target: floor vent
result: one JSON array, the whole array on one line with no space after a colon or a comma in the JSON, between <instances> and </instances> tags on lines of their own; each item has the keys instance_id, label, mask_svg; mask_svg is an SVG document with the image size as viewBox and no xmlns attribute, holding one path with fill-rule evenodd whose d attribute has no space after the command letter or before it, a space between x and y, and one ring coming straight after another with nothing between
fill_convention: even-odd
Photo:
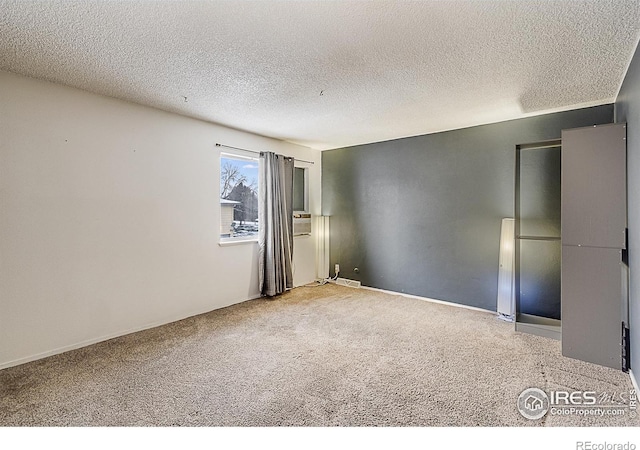
<instances>
[{"instance_id":1,"label":"floor vent","mask_svg":"<svg viewBox=\"0 0 640 450\"><path fill-rule=\"evenodd\" d=\"M344 286L356 288L360 288L361 286L361 282L344 278L338 278L335 282L336 284Z\"/></svg>"}]
</instances>

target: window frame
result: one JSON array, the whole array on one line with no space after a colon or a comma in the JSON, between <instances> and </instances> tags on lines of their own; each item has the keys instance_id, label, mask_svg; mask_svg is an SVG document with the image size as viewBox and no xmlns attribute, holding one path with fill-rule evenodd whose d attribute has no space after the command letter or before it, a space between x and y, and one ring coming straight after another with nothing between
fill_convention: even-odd
<instances>
[{"instance_id":1,"label":"window frame","mask_svg":"<svg viewBox=\"0 0 640 450\"><path fill-rule=\"evenodd\" d=\"M302 213L304 214L308 214L310 209L309 202L309 175L310 171L308 166L300 166L296 164L294 158L294 173L296 169L302 169L304 172L303 200L304 206L304 210L298 210L294 209L292 214L298 214ZM294 189L295 187L295 180L294 182ZM295 197L295 191L294 194Z\"/></svg>"},{"instance_id":2,"label":"window frame","mask_svg":"<svg viewBox=\"0 0 640 450\"><path fill-rule=\"evenodd\" d=\"M231 152L227 151L221 151L219 154L218 181L218 201L222 200L222 193L220 187L220 183L222 175L222 162L223 158L228 159L232 159L257 163L258 167L258 190L256 193L259 203L259 173L261 162L259 156L249 152L237 151L235 150ZM258 230L256 234L248 236L223 237L221 233L219 233L219 246L227 246L248 243L257 243L259 238L260 224L258 220ZM219 203L219 226L221 229L222 223L222 203Z\"/></svg>"}]
</instances>

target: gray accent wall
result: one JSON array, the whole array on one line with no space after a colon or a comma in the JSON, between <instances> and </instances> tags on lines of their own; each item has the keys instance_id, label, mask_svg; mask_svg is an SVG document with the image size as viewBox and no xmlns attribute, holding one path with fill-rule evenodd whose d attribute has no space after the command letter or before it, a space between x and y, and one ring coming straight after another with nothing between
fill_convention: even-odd
<instances>
[{"instance_id":1,"label":"gray accent wall","mask_svg":"<svg viewBox=\"0 0 640 450\"><path fill-rule=\"evenodd\" d=\"M616 122L627 122L627 185L628 207L627 217L629 230L628 241L629 275L629 318L631 357L631 368L637 379L640 372L640 234L640 47L634 55L615 104L615 110Z\"/></svg>"},{"instance_id":2,"label":"gray accent wall","mask_svg":"<svg viewBox=\"0 0 640 450\"><path fill-rule=\"evenodd\" d=\"M330 216L330 267L333 275L334 264L339 263L341 277L360 281L367 286L449 301L490 310L496 310L500 229L501 219L514 215L515 145L559 139L563 129L613 122L613 104L594 107L433 134L326 151L322 154L322 214Z\"/></svg>"}]
</instances>

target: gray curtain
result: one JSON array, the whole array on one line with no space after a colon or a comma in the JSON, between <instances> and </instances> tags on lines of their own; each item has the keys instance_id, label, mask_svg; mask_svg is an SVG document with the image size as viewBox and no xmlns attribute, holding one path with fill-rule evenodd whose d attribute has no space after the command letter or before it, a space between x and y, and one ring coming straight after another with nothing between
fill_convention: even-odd
<instances>
[{"instance_id":1,"label":"gray curtain","mask_svg":"<svg viewBox=\"0 0 640 450\"><path fill-rule=\"evenodd\" d=\"M293 185L294 159L269 152L260 152L261 161L259 176L259 271L260 289L262 294L268 296L275 296L293 287L292 261L293 245Z\"/></svg>"}]
</instances>

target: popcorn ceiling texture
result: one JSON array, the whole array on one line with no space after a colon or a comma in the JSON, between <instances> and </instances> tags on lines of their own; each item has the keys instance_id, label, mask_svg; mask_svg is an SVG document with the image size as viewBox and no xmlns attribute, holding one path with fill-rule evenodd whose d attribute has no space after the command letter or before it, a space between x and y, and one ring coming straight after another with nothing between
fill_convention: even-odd
<instances>
[{"instance_id":1,"label":"popcorn ceiling texture","mask_svg":"<svg viewBox=\"0 0 640 450\"><path fill-rule=\"evenodd\" d=\"M56 1L0 0L0 69L47 80L320 149L341 147L500 121L548 111L613 102L640 32L640 0L533 1L523 0L388 2L306 1Z\"/></svg>"}]
</instances>

